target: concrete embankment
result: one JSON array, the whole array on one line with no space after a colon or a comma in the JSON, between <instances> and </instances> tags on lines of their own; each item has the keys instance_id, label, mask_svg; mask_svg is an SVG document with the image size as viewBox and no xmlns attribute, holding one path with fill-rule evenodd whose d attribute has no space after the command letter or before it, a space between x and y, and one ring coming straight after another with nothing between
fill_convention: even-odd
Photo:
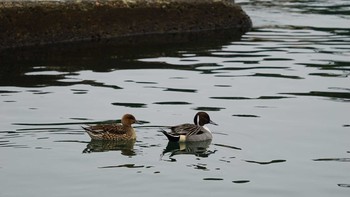
<instances>
[{"instance_id":1,"label":"concrete embankment","mask_svg":"<svg viewBox=\"0 0 350 197\"><path fill-rule=\"evenodd\" d=\"M0 1L0 49L11 48L16 47L57 43L90 40L110 39L120 37L140 35L176 33L206 31L207 30L234 29L238 32L245 33L252 27L252 23L248 15L232 0L104 0L90 0L60 1L56 0L40 1Z\"/></svg>"}]
</instances>

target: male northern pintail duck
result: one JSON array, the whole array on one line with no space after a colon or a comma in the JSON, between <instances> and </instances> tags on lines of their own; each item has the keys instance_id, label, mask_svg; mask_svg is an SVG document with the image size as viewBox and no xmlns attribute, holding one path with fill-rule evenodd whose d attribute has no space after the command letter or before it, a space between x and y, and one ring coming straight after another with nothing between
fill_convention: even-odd
<instances>
[{"instance_id":1,"label":"male northern pintail duck","mask_svg":"<svg viewBox=\"0 0 350 197\"><path fill-rule=\"evenodd\" d=\"M135 140L136 138L136 134L134 129L131 125L138 122L134 116L130 114L126 114L122 117L121 122L121 124L100 124L93 126L86 127L82 127L89 135L92 139L99 140Z\"/></svg>"},{"instance_id":2,"label":"male northern pintail duck","mask_svg":"<svg viewBox=\"0 0 350 197\"><path fill-rule=\"evenodd\" d=\"M190 141L200 141L211 140L212 138L212 134L210 130L204 125L207 124L212 124L217 125L215 122L211 121L209 115L205 112L199 112L195 115L194 120L194 124L192 124L188 123L174 126L166 127L171 130L170 132L166 132L166 131L162 129L161 132L167 137L169 141L181 142Z\"/></svg>"}]
</instances>

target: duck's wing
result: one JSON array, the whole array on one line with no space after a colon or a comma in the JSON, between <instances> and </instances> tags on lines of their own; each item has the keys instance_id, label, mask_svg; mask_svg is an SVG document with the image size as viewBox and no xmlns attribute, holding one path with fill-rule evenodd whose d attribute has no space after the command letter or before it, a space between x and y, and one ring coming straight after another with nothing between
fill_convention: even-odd
<instances>
[{"instance_id":1,"label":"duck's wing","mask_svg":"<svg viewBox=\"0 0 350 197\"><path fill-rule=\"evenodd\" d=\"M103 134L107 133L120 134L125 134L126 132L126 131L122 125L118 124L101 124L99 125L92 126L86 127L82 127L87 131L89 131L95 134Z\"/></svg>"},{"instance_id":2,"label":"duck's wing","mask_svg":"<svg viewBox=\"0 0 350 197\"><path fill-rule=\"evenodd\" d=\"M184 135L188 136L195 135L203 133L203 128L200 126L199 126L192 124L186 123L188 124L183 124L175 126L170 127L172 134L180 135Z\"/></svg>"}]
</instances>

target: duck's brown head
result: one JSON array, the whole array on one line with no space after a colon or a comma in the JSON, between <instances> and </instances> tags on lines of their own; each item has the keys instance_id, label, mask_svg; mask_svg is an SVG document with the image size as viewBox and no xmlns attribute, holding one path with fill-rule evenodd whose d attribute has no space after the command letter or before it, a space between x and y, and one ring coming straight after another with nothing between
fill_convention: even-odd
<instances>
[{"instance_id":1,"label":"duck's brown head","mask_svg":"<svg viewBox=\"0 0 350 197\"><path fill-rule=\"evenodd\" d=\"M139 123L138 122L134 116L130 114L125 114L122 118L121 123L125 126L130 126L135 123Z\"/></svg>"}]
</instances>

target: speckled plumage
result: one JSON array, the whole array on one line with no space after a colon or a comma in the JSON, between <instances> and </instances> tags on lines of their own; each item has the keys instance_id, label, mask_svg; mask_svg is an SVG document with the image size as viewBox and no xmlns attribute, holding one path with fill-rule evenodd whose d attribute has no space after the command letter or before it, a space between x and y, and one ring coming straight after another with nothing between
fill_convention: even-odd
<instances>
[{"instance_id":1,"label":"speckled plumage","mask_svg":"<svg viewBox=\"0 0 350 197\"><path fill-rule=\"evenodd\" d=\"M86 127L82 127L89 135L92 139L99 140L129 140L136 139L136 133L134 129L131 125L137 122L134 116L130 114L125 114L122 118L121 124L101 124L93 126Z\"/></svg>"}]
</instances>

